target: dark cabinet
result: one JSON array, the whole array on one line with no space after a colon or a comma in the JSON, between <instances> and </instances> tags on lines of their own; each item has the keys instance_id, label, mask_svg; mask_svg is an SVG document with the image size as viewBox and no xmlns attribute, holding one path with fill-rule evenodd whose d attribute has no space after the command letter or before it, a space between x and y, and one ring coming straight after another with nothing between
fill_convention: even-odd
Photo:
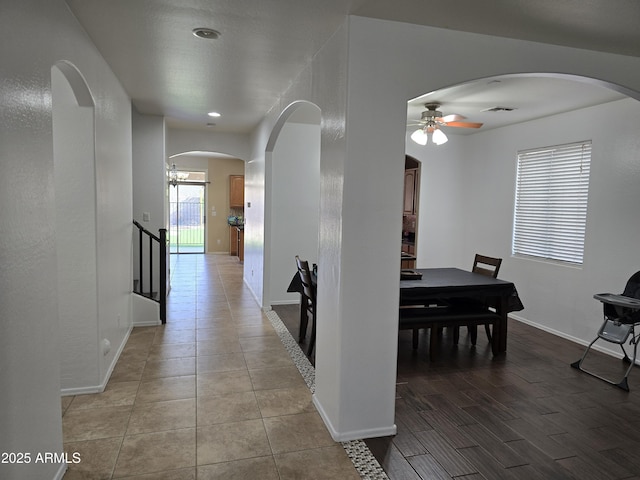
<instances>
[{"instance_id":1,"label":"dark cabinet","mask_svg":"<svg viewBox=\"0 0 640 480\"><path fill-rule=\"evenodd\" d=\"M418 170L416 169L405 169L404 184L404 204L403 213L406 215L412 215L416 214L417 206L416 198L417 199Z\"/></svg>"}]
</instances>

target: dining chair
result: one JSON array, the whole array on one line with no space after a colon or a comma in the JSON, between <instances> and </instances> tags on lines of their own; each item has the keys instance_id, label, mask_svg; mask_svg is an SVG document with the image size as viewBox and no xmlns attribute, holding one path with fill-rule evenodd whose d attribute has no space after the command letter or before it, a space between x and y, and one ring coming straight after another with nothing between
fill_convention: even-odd
<instances>
[{"instance_id":1,"label":"dining chair","mask_svg":"<svg viewBox=\"0 0 640 480\"><path fill-rule=\"evenodd\" d=\"M482 255L476 253L474 260L472 272L478 273L497 278L498 273L501 265L502 259L500 258L495 258Z\"/></svg>"},{"instance_id":2,"label":"dining chair","mask_svg":"<svg viewBox=\"0 0 640 480\"><path fill-rule=\"evenodd\" d=\"M303 342L306 334L309 316L311 317L312 327L311 334L306 353L309 357L312 353L315 345L316 331L316 288L314 287L308 261L301 260L297 254L295 257L299 275L302 284L301 309L300 323L299 330L300 330L299 343Z\"/></svg>"},{"instance_id":3,"label":"dining chair","mask_svg":"<svg viewBox=\"0 0 640 480\"><path fill-rule=\"evenodd\" d=\"M496 258L478 254L475 254L472 270L473 273L476 273L497 278L498 273L502 262L502 258ZM467 326L472 345L475 345L477 341L477 324ZM492 340L492 335L490 323L485 323L484 325L489 344ZM459 326L453 328L453 341L457 346L459 339ZM459 299L459 303L477 303L477 301L472 299Z\"/></svg>"}]
</instances>

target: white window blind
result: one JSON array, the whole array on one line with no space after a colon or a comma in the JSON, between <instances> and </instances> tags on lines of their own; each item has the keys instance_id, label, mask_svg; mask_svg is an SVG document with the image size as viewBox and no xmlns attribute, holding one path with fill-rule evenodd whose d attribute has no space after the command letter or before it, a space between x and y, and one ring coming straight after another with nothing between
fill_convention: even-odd
<instances>
[{"instance_id":1,"label":"white window blind","mask_svg":"<svg viewBox=\"0 0 640 480\"><path fill-rule=\"evenodd\" d=\"M591 153L591 141L583 142L524 151L518 153L518 162L513 243L513 254L527 255L576 264L582 264L583 260Z\"/></svg>"}]
</instances>

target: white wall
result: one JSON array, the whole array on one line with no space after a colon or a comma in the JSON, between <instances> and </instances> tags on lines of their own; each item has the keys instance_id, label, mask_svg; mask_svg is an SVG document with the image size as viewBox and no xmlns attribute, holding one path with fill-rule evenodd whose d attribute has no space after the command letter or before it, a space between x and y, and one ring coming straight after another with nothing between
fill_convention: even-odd
<instances>
[{"instance_id":1,"label":"white wall","mask_svg":"<svg viewBox=\"0 0 640 480\"><path fill-rule=\"evenodd\" d=\"M319 204L320 198L320 127L319 123L315 125L287 122L280 131L271 158L271 176L270 187L271 205L270 226L272 242L267 250L270 268L268 283L269 293L266 302L270 305L300 302L300 293L287 293L287 288L296 270L294 256L298 255L311 264L317 263L318 255Z\"/></svg>"},{"instance_id":2,"label":"white wall","mask_svg":"<svg viewBox=\"0 0 640 480\"><path fill-rule=\"evenodd\" d=\"M167 227L167 203L165 196L168 188L165 165L165 146L166 128L164 118L159 116L141 115L132 107L132 148L133 218L145 228L154 234L159 236L159 229ZM149 269L148 238L143 235L143 286L146 292L149 287ZM134 258L134 279L140 279L139 264L139 230L134 227L133 232ZM158 291L160 270L157 243L154 242L153 283L153 291ZM149 221L145 221L143 217L144 212L149 213ZM134 318L134 323L138 323L138 319Z\"/></svg>"},{"instance_id":3,"label":"white wall","mask_svg":"<svg viewBox=\"0 0 640 480\"><path fill-rule=\"evenodd\" d=\"M249 288L256 301L264 308L268 308L264 295L264 266L266 261L264 252L265 234L265 158L264 149L267 144L271 123L266 120L255 130L251 137L252 150L245 167L245 200L244 257L244 281Z\"/></svg>"},{"instance_id":4,"label":"white wall","mask_svg":"<svg viewBox=\"0 0 640 480\"><path fill-rule=\"evenodd\" d=\"M583 343L592 340L602 320L602 305L592 298L594 293L607 292L620 293L629 277L640 269L640 254L637 247L637 239L640 235L640 224L637 220L637 207L640 203L640 190L636 187L640 179L640 145L636 128L640 121L640 102L632 98L470 136L465 143L466 152L460 157L466 168L460 178L464 186L464 199L460 215L465 217L464 247L461 251L469 264L476 250L504 258L500 276L515 282L526 309L516 316L544 329ZM520 150L579 141L592 139L592 156L584 263L580 268L511 256L516 167L516 153ZM620 349L612 345L610 349L618 354ZM434 201L434 197L427 197L425 203Z\"/></svg>"},{"instance_id":5,"label":"white wall","mask_svg":"<svg viewBox=\"0 0 640 480\"><path fill-rule=\"evenodd\" d=\"M318 261L320 267L318 283L319 326L327 317L332 322L341 322L341 259L343 189L346 147L345 128L346 124L347 30L345 23L333 36L315 57L313 62L296 78L291 87L278 101L251 137L252 151L246 166L245 181L246 201L251 203L252 207L246 209L244 278L246 282L262 305L266 307L263 291L265 274L262 267L265 263L265 152L273 131L282 114L294 101L304 100L320 106L322 114L321 139L320 192L321 191ZM344 394L343 381L336 381L336 377L342 374L340 368L343 364L338 342L316 350L316 362L323 357L322 368L316 368L316 383L323 382L329 387L324 392L332 398L326 404L324 417L330 425L332 419L338 423L334 430L341 434L339 400ZM385 420L393 422L393 404ZM324 328L318 330L319 339Z\"/></svg>"},{"instance_id":6,"label":"white wall","mask_svg":"<svg viewBox=\"0 0 640 480\"><path fill-rule=\"evenodd\" d=\"M52 69L52 102L56 243L58 298L58 308L60 323L61 355L61 388L64 393L90 391L99 384L99 356L97 290L96 185L94 131L94 111L93 100L89 98L82 102L82 91L86 86L76 70L68 64L60 64Z\"/></svg>"},{"instance_id":7,"label":"white wall","mask_svg":"<svg viewBox=\"0 0 640 480\"><path fill-rule=\"evenodd\" d=\"M30 452L34 458L38 452L62 452L62 437L60 399L60 346L56 255L55 194L52 127L51 67L61 60L67 60L78 68L95 100L96 232L98 291L98 340L108 338L113 348L108 355L93 359L100 371L96 387L102 384L128 331L130 323L131 239L131 122L130 101L121 86L62 0L27 0L20 2L1 0L0 5L0 56L2 63L0 82L0 161L3 173L0 179L0 265L0 296L2 332L0 336L0 432L0 452ZM63 467L56 464L32 463L25 465L0 464L0 478L60 479Z\"/></svg>"},{"instance_id":8,"label":"white wall","mask_svg":"<svg viewBox=\"0 0 640 480\"><path fill-rule=\"evenodd\" d=\"M166 228L166 214L165 191L167 187L167 180L165 168L166 155L165 148L166 127L164 118L159 116L143 115L132 109L132 129L133 167L132 171L133 189L133 218L149 230L156 234L160 228ZM143 212L151 213L149 222L143 220Z\"/></svg>"},{"instance_id":9,"label":"white wall","mask_svg":"<svg viewBox=\"0 0 640 480\"><path fill-rule=\"evenodd\" d=\"M452 136L451 141L439 146L432 144L421 146L410 140L410 131L406 136L406 153L421 161L419 211L417 226L417 268L432 268L458 266L459 267L470 267L460 264L460 255L464 242L463 232L465 223L463 198L464 194L464 186L460 179L464 172L466 156L465 138Z\"/></svg>"},{"instance_id":10,"label":"white wall","mask_svg":"<svg viewBox=\"0 0 640 480\"><path fill-rule=\"evenodd\" d=\"M192 151L197 151L214 152L227 154L237 158L245 160L250 157L250 139L249 135L200 130L195 131L173 128L167 128L167 134L166 153L168 157L174 155Z\"/></svg>"}]
</instances>

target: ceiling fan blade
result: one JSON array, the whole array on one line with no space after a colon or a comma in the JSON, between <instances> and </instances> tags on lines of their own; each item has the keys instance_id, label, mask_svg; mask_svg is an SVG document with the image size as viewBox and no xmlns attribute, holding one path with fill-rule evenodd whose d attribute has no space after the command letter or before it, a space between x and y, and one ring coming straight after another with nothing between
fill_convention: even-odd
<instances>
[{"instance_id":1,"label":"ceiling fan blade","mask_svg":"<svg viewBox=\"0 0 640 480\"><path fill-rule=\"evenodd\" d=\"M451 122L448 122L444 125L450 127L471 128L480 128L483 124L484 123L470 122L466 122L455 121Z\"/></svg>"},{"instance_id":2,"label":"ceiling fan blade","mask_svg":"<svg viewBox=\"0 0 640 480\"><path fill-rule=\"evenodd\" d=\"M465 120L467 117L457 114L450 114L440 118L439 120L445 123L454 122L458 121Z\"/></svg>"}]
</instances>

